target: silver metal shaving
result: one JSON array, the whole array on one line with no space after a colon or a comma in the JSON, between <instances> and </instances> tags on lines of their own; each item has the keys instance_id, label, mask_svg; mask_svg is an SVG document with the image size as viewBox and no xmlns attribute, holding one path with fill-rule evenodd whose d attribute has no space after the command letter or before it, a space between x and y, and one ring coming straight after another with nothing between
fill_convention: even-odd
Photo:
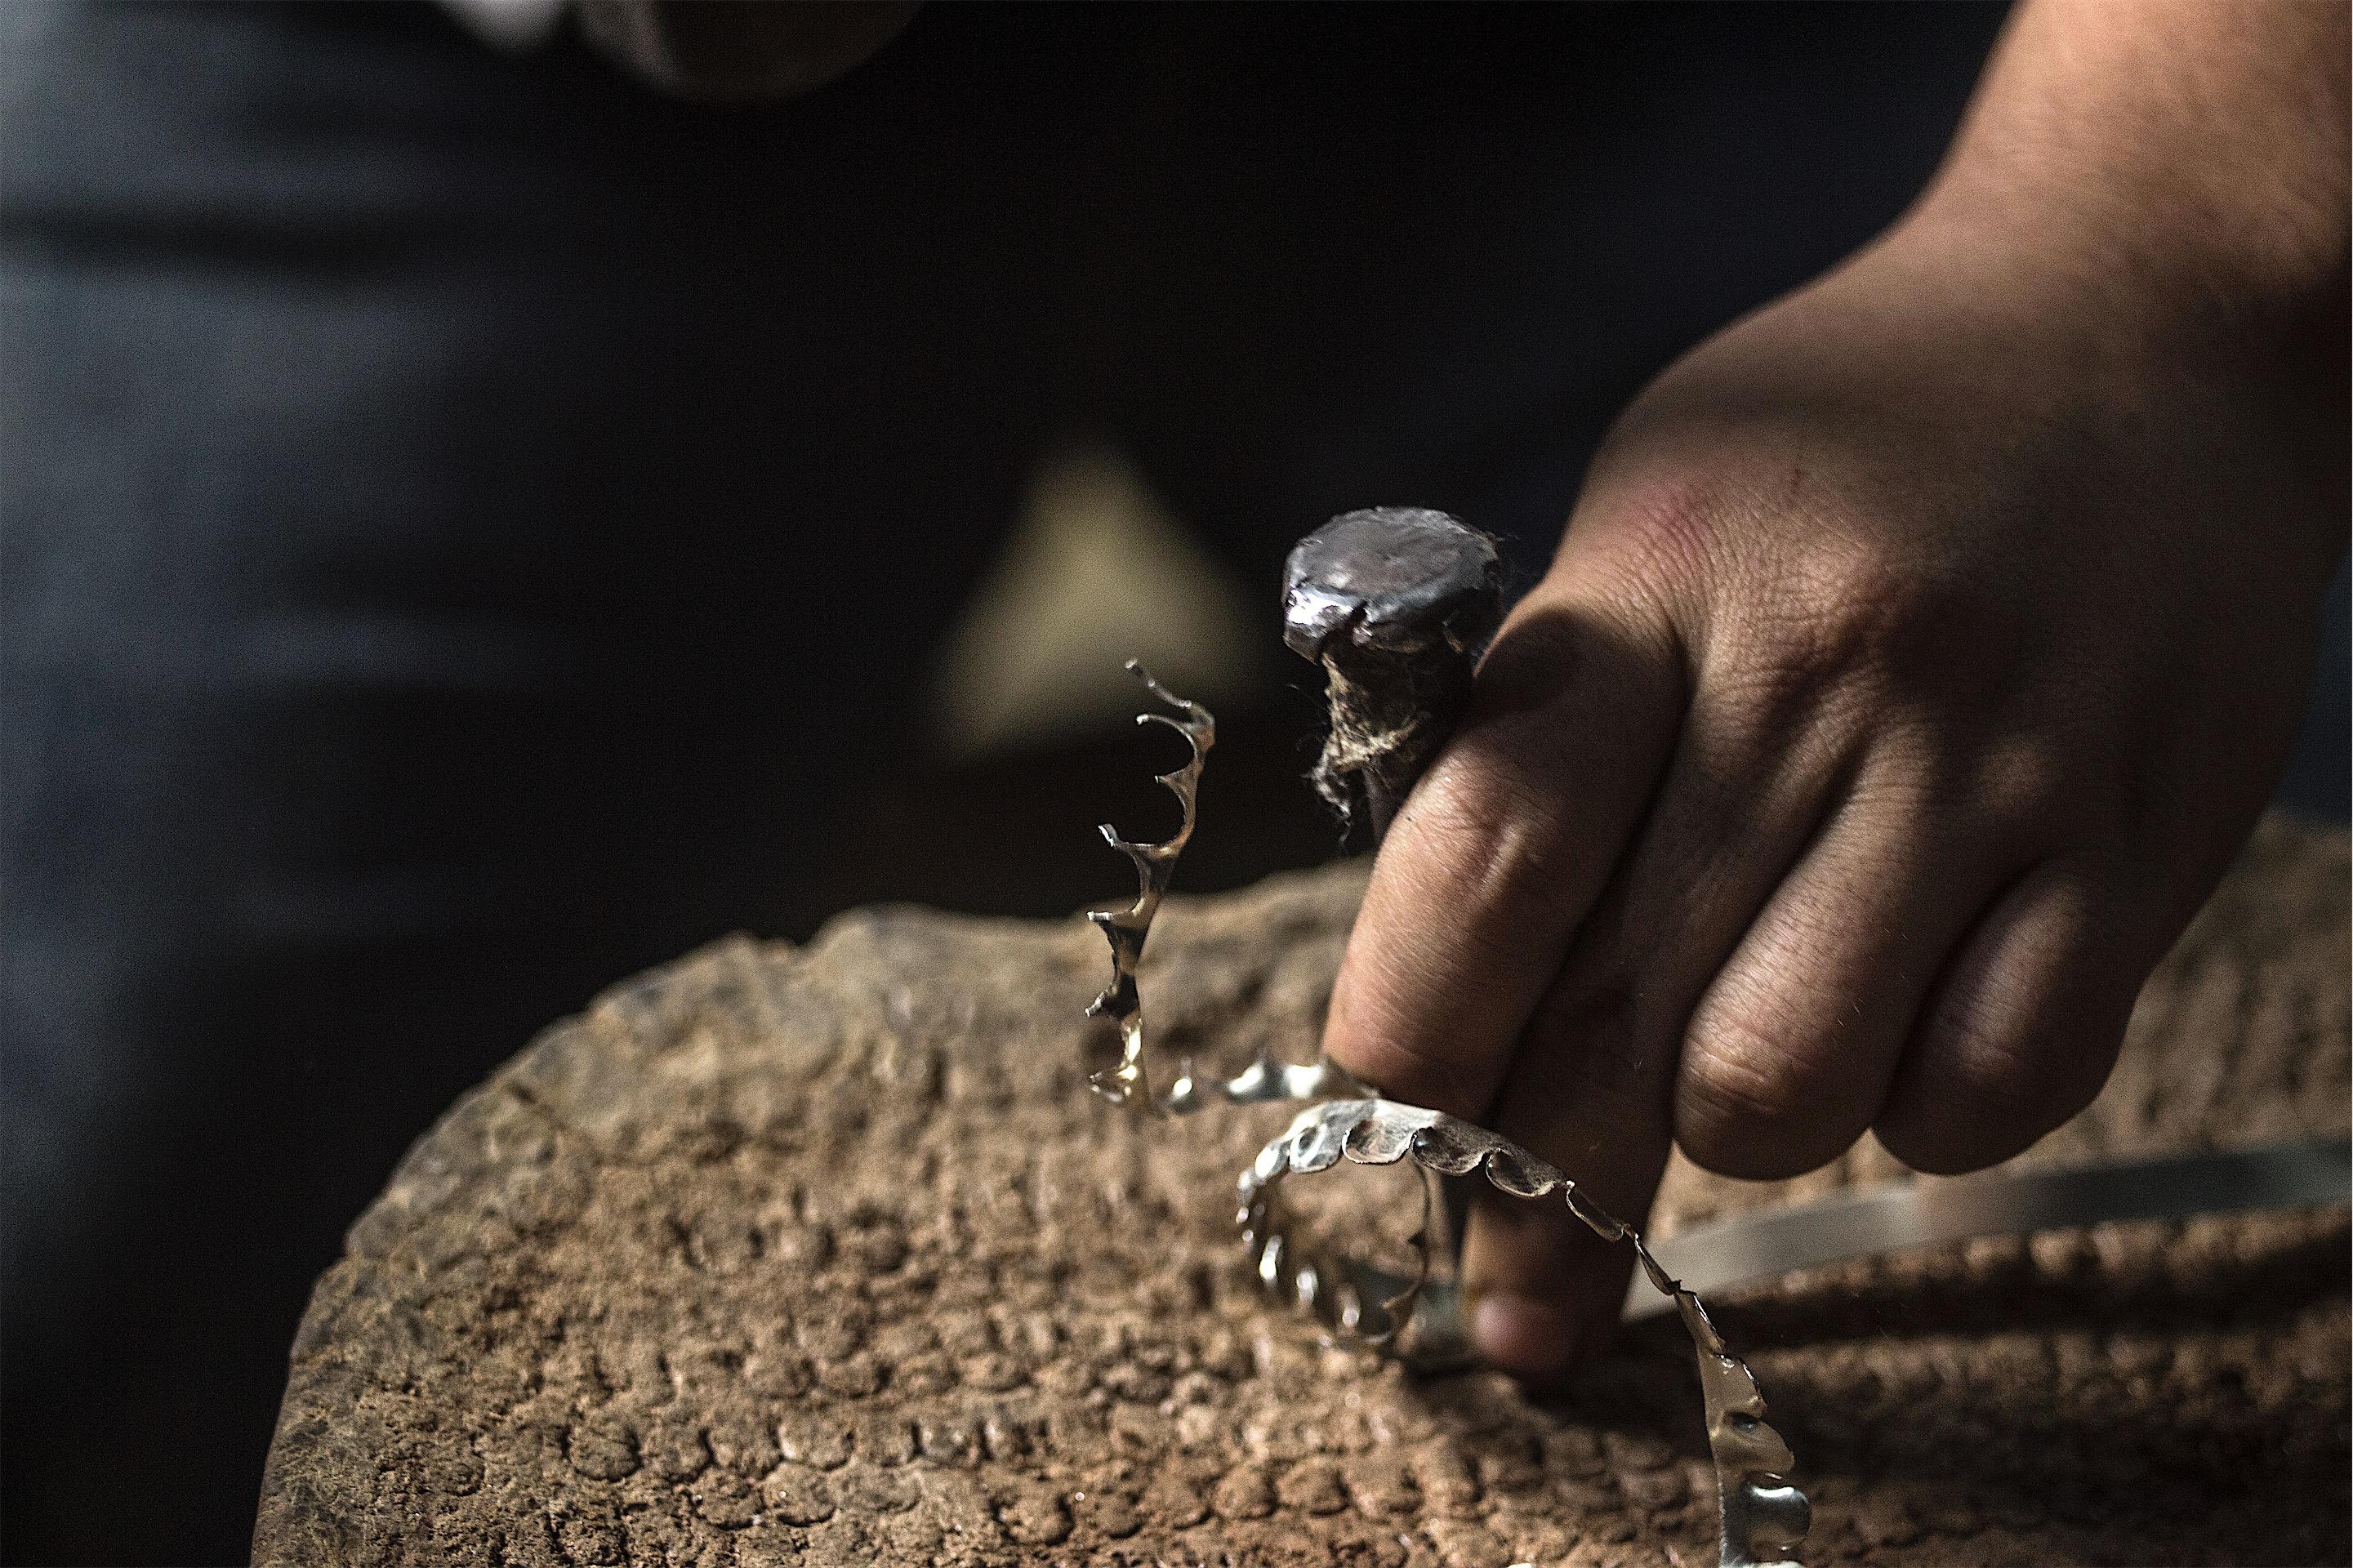
<instances>
[{"instance_id":1,"label":"silver metal shaving","mask_svg":"<svg viewBox=\"0 0 2353 1568\"><path fill-rule=\"evenodd\" d=\"M1187 762L1175 772L1155 776L1177 799L1182 814L1179 828L1169 839L1155 844L1127 840L1109 823L1098 826L1106 842L1129 858L1138 876L1138 896L1125 910L1088 911L1088 919L1103 932L1113 950L1113 979L1086 1009L1088 1016L1112 1019L1120 1033L1121 1055L1117 1066L1091 1076L1091 1087L1113 1102L1163 1116L1183 1115L1211 1104L1256 1104L1321 1100L1370 1091L1335 1063L1322 1059L1312 1065L1282 1063L1264 1051L1240 1075L1228 1080L1201 1079L1189 1055L1181 1058L1177 1077L1166 1094L1154 1095L1145 1056L1145 1022L1134 974L1147 936L1168 887L1175 866L1196 827L1198 784L1215 736L1215 720L1204 707L1170 692L1134 659L1125 665L1154 697L1178 715L1147 710L1135 716L1139 724L1160 723L1184 736L1191 749Z\"/></svg>"},{"instance_id":2,"label":"silver metal shaving","mask_svg":"<svg viewBox=\"0 0 2353 1568\"><path fill-rule=\"evenodd\" d=\"M1116 1067L1091 1076L1091 1087L1116 1103L1144 1106L1153 1102L1144 1058L1144 1018L1134 973L1152 924L1166 891L1176 862L1189 841L1196 824L1198 784L1215 737L1214 720L1205 708L1167 690L1136 659L1125 663L1153 698L1177 710L1181 717L1148 710L1136 715L1137 724L1161 723L1183 736L1189 745L1189 760L1175 772L1155 776L1178 800L1182 820L1174 837L1156 844L1126 840L1111 823L1098 826L1106 842L1131 860L1138 878L1137 896L1127 910L1089 911L1088 918L1105 936L1113 950L1113 981L1086 1008L1087 1016L1111 1018L1120 1031L1121 1057Z\"/></svg>"},{"instance_id":3,"label":"silver metal shaving","mask_svg":"<svg viewBox=\"0 0 2353 1568\"><path fill-rule=\"evenodd\" d=\"M1593 1205L1562 1172L1497 1135L1441 1112L1385 1099L1324 1056L1310 1065L1280 1063L1265 1052L1231 1080L1202 1079L1187 1057L1166 1093L1154 1094L1145 1057L1145 1024L1134 972L1177 859L1194 830L1198 781L1215 733L1208 710L1169 691L1132 660L1128 666L1155 698L1183 716L1147 711L1137 721L1163 723L1187 738L1192 755L1182 768L1156 778L1176 796L1184 814L1177 834L1159 844L1130 842L1107 824L1100 830L1138 871L1138 896L1127 910L1089 912L1113 948L1113 978L1086 1012L1113 1020L1122 1040L1119 1063L1090 1079L1094 1090L1138 1113L1176 1118L1212 1104L1309 1103L1240 1177L1239 1218L1255 1274L1269 1295L1310 1312L1330 1328L1377 1344L1398 1342L1408 1331L1431 1271L1435 1187L1441 1176L1480 1173L1499 1192L1528 1200L1559 1196L1577 1218L1606 1240L1630 1242L1649 1282L1672 1301L1694 1346L1718 1489L1721 1568L1788 1568L1810 1521L1808 1500L1785 1479L1795 1464L1787 1444L1765 1420L1766 1405L1746 1363L1728 1351L1697 1297L1668 1275L1636 1231ZM1284 1176L1331 1170L1343 1161L1384 1166L1409 1160L1423 1175L1423 1217L1414 1238L1418 1270L1409 1281L1293 1237L1274 1189ZM1420 1354L1460 1359L1461 1344L1423 1343Z\"/></svg>"},{"instance_id":4,"label":"silver metal shaving","mask_svg":"<svg viewBox=\"0 0 2353 1568\"><path fill-rule=\"evenodd\" d=\"M1329 1100L1301 1110L1282 1135L1267 1144L1238 1184L1240 1224L1257 1243L1261 1279L1271 1291L1288 1280L1293 1296L1310 1306L1308 1289L1334 1282L1343 1291L1334 1321L1345 1329L1349 1306L1361 1314L1366 1279L1325 1259L1292 1261L1274 1188L1285 1176L1329 1171L1342 1161L1378 1166L1408 1161L1425 1173L1425 1226L1419 1275L1405 1290L1380 1303L1385 1335L1405 1329L1430 1268L1427 1226L1429 1182L1438 1176L1480 1174L1497 1191L1522 1199L1560 1198L1577 1220L1607 1241L1630 1243L1650 1285L1672 1300L1694 1347L1718 1489L1721 1568L1786 1568L1810 1525L1809 1501L1786 1478L1795 1463L1788 1445L1765 1420L1766 1405L1747 1365L1727 1349L1698 1297L1668 1274L1636 1231L1593 1204L1562 1171L1494 1133L1439 1111L1377 1098ZM1314 1270L1313 1281L1301 1279L1302 1268Z\"/></svg>"}]
</instances>

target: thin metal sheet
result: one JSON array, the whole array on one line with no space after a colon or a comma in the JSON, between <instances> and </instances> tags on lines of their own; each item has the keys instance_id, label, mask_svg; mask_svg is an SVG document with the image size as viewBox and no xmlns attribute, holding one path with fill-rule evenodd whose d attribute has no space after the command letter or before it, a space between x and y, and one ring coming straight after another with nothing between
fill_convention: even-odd
<instances>
[{"instance_id":1,"label":"thin metal sheet","mask_svg":"<svg viewBox=\"0 0 2353 1568\"><path fill-rule=\"evenodd\" d=\"M2085 1166L1998 1170L1954 1179L1921 1178L1877 1184L1814 1202L1715 1222L1651 1243L1663 1267L1694 1290L1707 1293L1776 1276L1885 1253L1985 1237L2140 1220L2177 1220L2211 1214L2310 1206L2353 1200L2353 1140L2324 1137L2222 1151L2126 1159ZM1672 1310L1638 1279L1630 1284L1625 1312L1628 1321Z\"/></svg>"}]
</instances>

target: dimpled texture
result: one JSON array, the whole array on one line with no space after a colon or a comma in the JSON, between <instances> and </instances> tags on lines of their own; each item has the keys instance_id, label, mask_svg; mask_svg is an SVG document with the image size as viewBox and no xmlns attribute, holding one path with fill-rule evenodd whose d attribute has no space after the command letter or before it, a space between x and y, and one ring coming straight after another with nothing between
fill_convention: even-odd
<instances>
[{"instance_id":1,"label":"dimpled texture","mask_svg":"<svg viewBox=\"0 0 2353 1568\"><path fill-rule=\"evenodd\" d=\"M1085 1092L1083 1005L1102 982L1102 942L1079 921L1039 925L888 909L845 915L805 949L732 939L610 992L469 1093L413 1150L320 1283L300 1332L256 1527L261 1564L733 1565L868 1563L1695 1564L1713 1561L1714 1500L1686 1348L1672 1323L1650 1323L1546 1403L1482 1372L1422 1379L1264 1303L1240 1268L1233 1178L1290 1114L1282 1106L1213 1111L1175 1125L1133 1120ZM2348 1214L2322 1213L2102 1227L1886 1258L1752 1289L1718 1304L1725 1334L1747 1352L1816 1503L1809 1563L2305 1563L2348 1559ZM2348 1119L2348 851L2343 835L2270 822L2144 996L2122 1066L2096 1107L2025 1157L2041 1162L2343 1130ZM1363 879L1346 866L1167 908L1142 974L1160 1047L1239 1066L1260 1046L1308 1055ZM1799 1183L1750 1185L1672 1170L1657 1229L1897 1173L1870 1143ZM1375 1213L1377 1184L1349 1168L1323 1177L1341 1219L1409 1229L1412 1214Z\"/></svg>"}]
</instances>

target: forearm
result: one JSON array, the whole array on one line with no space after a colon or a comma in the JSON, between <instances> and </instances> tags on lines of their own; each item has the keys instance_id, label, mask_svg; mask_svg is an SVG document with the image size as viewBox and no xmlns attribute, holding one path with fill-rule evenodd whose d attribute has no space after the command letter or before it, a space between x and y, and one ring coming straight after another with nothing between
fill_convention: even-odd
<instances>
[{"instance_id":1,"label":"forearm","mask_svg":"<svg viewBox=\"0 0 2353 1568\"><path fill-rule=\"evenodd\" d=\"M2214 331L2306 338L2342 321L2348 259L2348 7L2335 0L2027 0L2006 31L1952 153L1920 210L1931 221L1999 219L2017 239L2094 286L2148 297ZM2332 368L2341 365L2342 331L2327 347Z\"/></svg>"}]
</instances>

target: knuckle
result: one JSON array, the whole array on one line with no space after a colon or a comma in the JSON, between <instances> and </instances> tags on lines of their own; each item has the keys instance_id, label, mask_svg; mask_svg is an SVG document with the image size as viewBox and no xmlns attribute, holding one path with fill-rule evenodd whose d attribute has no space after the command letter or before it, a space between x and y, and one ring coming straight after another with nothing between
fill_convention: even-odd
<instances>
[{"instance_id":1,"label":"knuckle","mask_svg":"<svg viewBox=\"0 0 2353 1568\"><path fill-rule=\"evenodd\" d=\"M2104 747L2085 743L2083 736L2062 727L2031 723L2013 733L1981 739L1962 756L1948 759L1937 792L1940 802L2022 832L2039 845L2082 839L2124 814L2127 791L2125 775Z\"/></svg>"},{"instance_id":2,"label":"knuckle","mask_svg":"<svg viewBox=\"0 0 2353 1568\"><path fill-rule=\"evenodd\" d=\"M1957 1173L1990 1165L2021 1152L2090 1104L2105 1081L2115 1042L2102 1051L2098 1036L1976 1016L1967 1009L1941 1009L1928 1023L1918 1047L1935 1065L1936 1091L1933 1110L1915 1101L1883 1119L1881 1139L1898 1157L1917 1169L1937 1173Z\"/></svg>"},{"instance_id":3,"label":"knuckle","mask_svg":"<svg viewBox=\"0 0 2353 1568\"><path fill-rule=\"evenodd\" d=\"M1957 1002L1942 1004L1928 1021L1923 1047L1938 1060L1941 1087L1953 1102L1955 1112L1990 1127L2037 1124L2035 1135L2072 1115L2090 1096L2075 1097L2067 1068L2071 1054L2061 1049L2054 1030L2031 1020Z\"/></svg>"},{"instance_id":4,"label":"knuckle","mask_svg":"<svg viewBox=\"0 0 2353 1568\"><path fill-rule=\"evenodd\" d=\"M1956 667L1969 619L1953 586L1926 564L1904 560L1873 544L1843 544L1810 550L1799 561L1778 564L1772 583L1757 595L1754 618L1746 628L1748 679L1784 703L1808 702L1820 690L1862 678L1887 680L1914 672L1947 672Z\"/></svg>"},{"instance_id":5,"label":"knuckle","mask_svg":"<svg viewBox=\"0 0 2353 1568\"><path fill-rule=\"evenodd\" d=\"M1520 928L1560 916L1570 867L1556 804L1523 760L1496 761L1490 752L1440 762L1410 801L1404 825L1414 838L1417 863L1445 868L1438 885L1416 890L1430 896L1424 906L1458 929L1487 931L1497 944L1511 942Z\"/></svg>"},{"instance_id":6,"label":"knuckle","mask_svg":"<svg viewBox=\"0 0 2353 1568\"><path fill-rule=\"evenodd\" d=\"M1820 703L1820 689L1811 677L1769 656L1742 655L1720 668L1694 705L1691 724L1694 742L1704 745L1706 766L1695 782L1723 801L1738 801L1753 795L1755 783L1788 754L1794 738L1803 735Z\"/></svg>"},{"instance_id":7,"label":"knuckle","mask_svg":"<svg viewBox=\"0 0 2353 1568\"><path fill-rule=\"evenodd\" d=\"M1608 559L1626 586L1687 580L1706 574L1718 562L1725 522L1736 511L1711 484L1683 473L1634 484L1624 490L1608 515Z\"/></svg>"},{"instance_id":8,"label":"knuckle","mask_svg":"<svg viewBox=\"0 0 2353 1568\"><path fill-rule=\"evenodd\" d=\"M1782 625L1788 657L1828 672L1842 668L1880 654L1902 642L1917 624L1925 598L1919 577L1898 570L1869 550L1846 550L1814 555L1793 571Z\"/></svg>"},{"instance_id":9,"label":"knuckle","mask_svg":"<svg viewBox=\"0 0 2353 1568\"><path fill-rule=\"evenodd\" d=\"M2068 799L2080 786L2082 771L2052 738L2039 734L2000 742L1987 748L1977 769L1972 793L2000 816L2008 818L2039 818L2045 816L2053 804Z\"/></svg>"},{"instance_id":10,"label":"knuckle","mask_svg":"<svg viewBox=\"0 0 2353 1568\"><path fill-rule=\"evenodd\" d=\"M1834 1073L1820 1043L1793 1020L1771 1018L1746 1008L1719 1008L1694 1019L1685 1041L1676 1096L1676 1136L1694 1161L1711 1169L1744 1176L1767 1168L1777 1174L1792 1174L1836 1153L1835 1148L1816 1153Z\"/></svg>"},{"instance_id":11,"label":"knuckle","mask_svg":"<svg viewBox=\"0 0 2353 1568\"><path fill-rule=\"evenodd\" d=\"M2110 857L2083 852L2046 865L2027 886L2028 896L1988 957L1964 969L1940 991L1919 1020L1881 1126L1883 1142L1902 1159L1920 1169L1947 1173L1977 1168L2016 1154L2089 1105L2107 1079L2142 982L2170 937L2170 931L2128 912L2137 900L2119 892L2126 885Z\"/></svg>"}]
</instances>

